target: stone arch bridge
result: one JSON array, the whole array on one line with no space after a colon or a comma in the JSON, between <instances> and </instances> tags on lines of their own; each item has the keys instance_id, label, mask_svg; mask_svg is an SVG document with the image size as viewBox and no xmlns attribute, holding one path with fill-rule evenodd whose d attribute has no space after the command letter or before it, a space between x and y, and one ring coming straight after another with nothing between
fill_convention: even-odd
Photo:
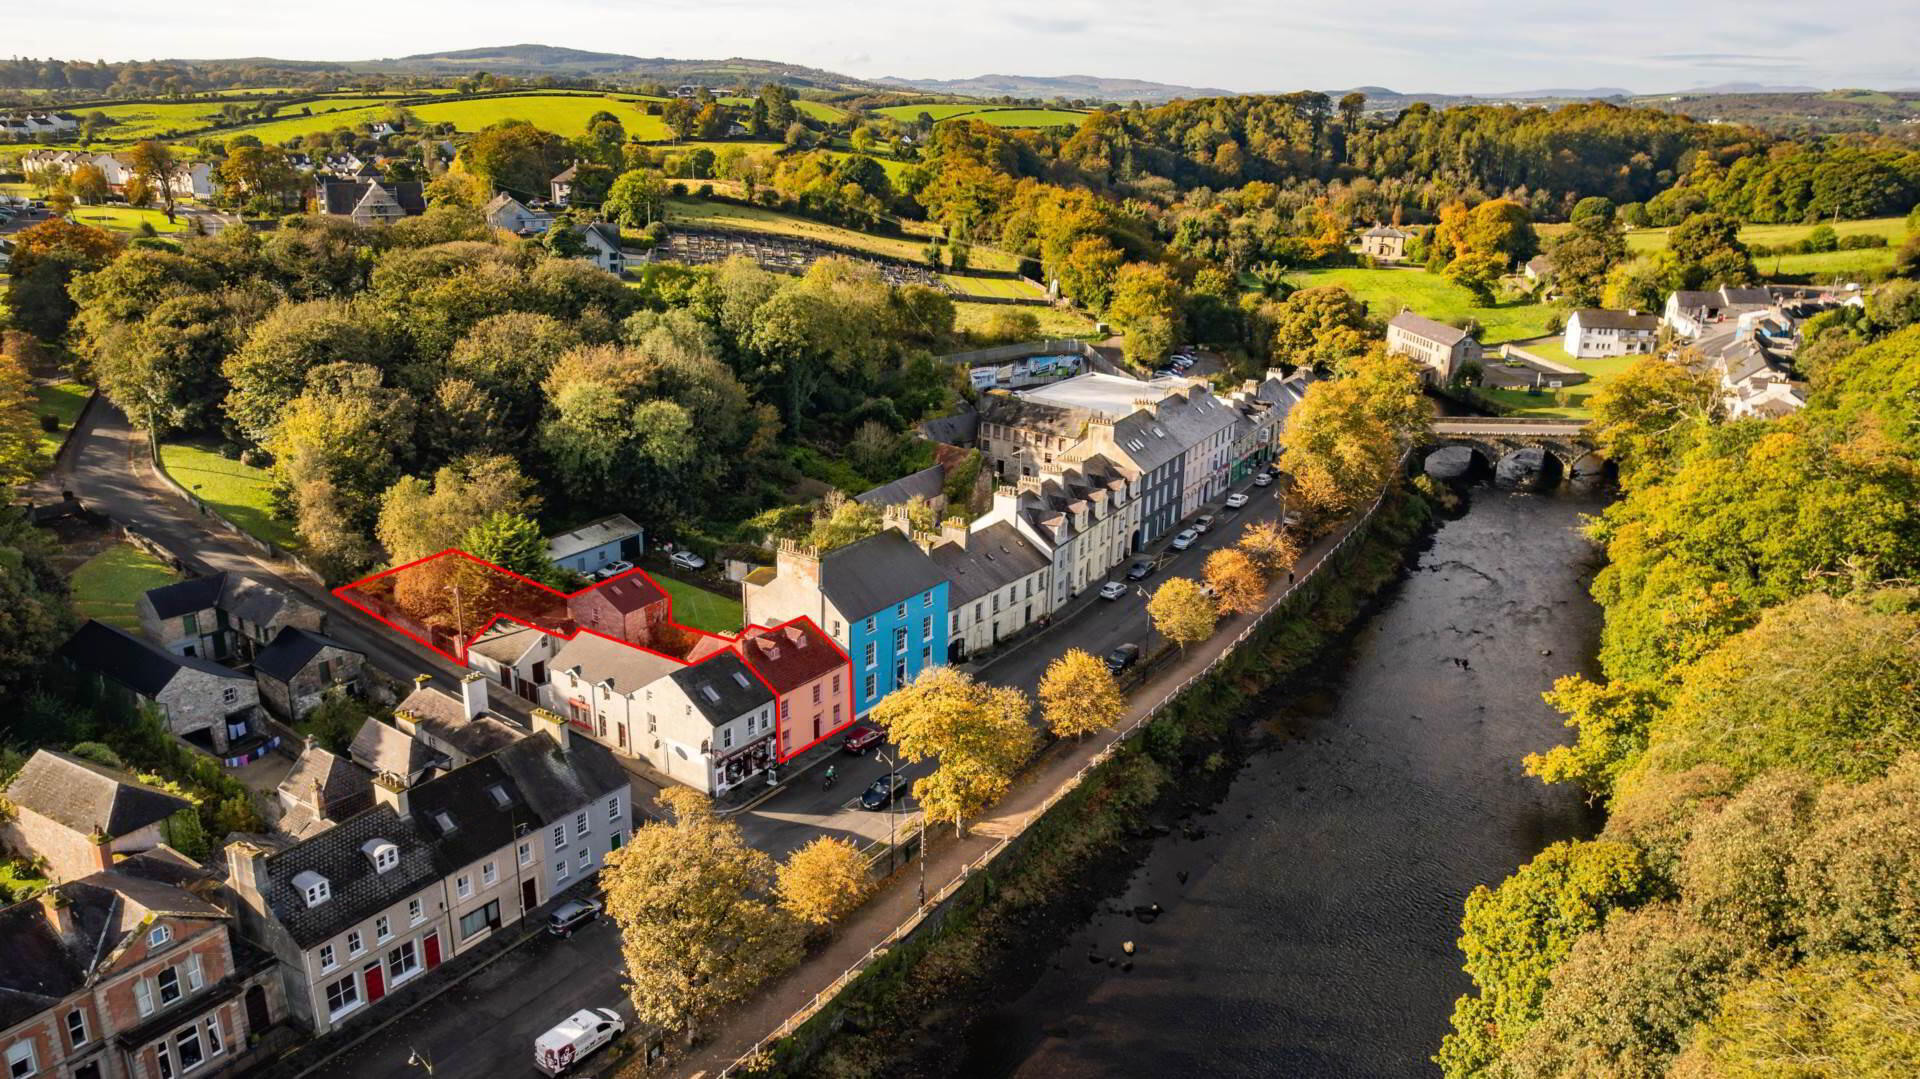
<instances>
[{"instance_id":1,"label":"stone arch bridge","mask_svg":"<svg viewBox=\"0 0 1920 1079\"><path fill-rule=\"evenodd\" d=\"M1432 450L1447 446L1463 446L1479 452L1492 467L1521 450L1539 450L1558 463L1562 477L1595 474L1604 470L1607 462L1599 453L1583 421L1516 417L1444 417L1435 420L1427 449Z\"/></svg>"}]
</instances>

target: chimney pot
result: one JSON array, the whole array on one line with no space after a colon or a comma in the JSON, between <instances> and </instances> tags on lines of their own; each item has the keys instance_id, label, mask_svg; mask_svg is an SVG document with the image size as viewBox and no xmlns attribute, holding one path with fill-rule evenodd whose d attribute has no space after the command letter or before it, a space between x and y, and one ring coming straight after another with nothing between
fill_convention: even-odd
<instances>
[{"instance_id":1,"label":"chimney pot","mask_svg":"<svg viewBox=\"0 0 1920 1079\"><path fill-rule=\"evenodd\" d=\"M479 717L488 708L488 696L485 674L474 670L460 679L462 700L467 717L471 719Z\"/></svg>"}]
</instances>

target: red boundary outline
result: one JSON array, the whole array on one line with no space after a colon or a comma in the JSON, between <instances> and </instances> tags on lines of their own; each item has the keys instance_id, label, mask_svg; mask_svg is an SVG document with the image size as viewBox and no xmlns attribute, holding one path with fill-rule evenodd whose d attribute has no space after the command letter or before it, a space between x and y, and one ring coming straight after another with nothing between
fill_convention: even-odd
<instances>
[{"instance_id":1,"label":"red boundary outline","mask_svg":"<svg viewBox=\"0 0 1920 1079\"><path fill-rule=\"evenodd\" d=\"M850 704L854 690L850 655L806 614L771 626L747 625L736 635L717 634L680 623L673 618L673 595L641 568L637 567L569 594L453 547L442 551L331 589L336 598L381 624L464 668L470 667L466 657L472 644L500 622L510 622L568 641L585 634L664 658L686 667L695 667L726 651L733 652L743 665L769 692L775 703L775 760L783 764L855 724L853 709L849 707L846 721L789 753L782 750L787 719L782 694L763 676L739 646L749 639L749 629L766 635L802 622L839 654L846 679L842 682ZM498 611L491 615L471 637L458 643L460 654L452 654L362 604L350 592L374 581L448 557L457 557L566 601L612 583L638 575L665 598L668 624L678 631L725 642L726 647L693 662L590 629L576 628L572 635Z\"/></svg>"}]
</instances>

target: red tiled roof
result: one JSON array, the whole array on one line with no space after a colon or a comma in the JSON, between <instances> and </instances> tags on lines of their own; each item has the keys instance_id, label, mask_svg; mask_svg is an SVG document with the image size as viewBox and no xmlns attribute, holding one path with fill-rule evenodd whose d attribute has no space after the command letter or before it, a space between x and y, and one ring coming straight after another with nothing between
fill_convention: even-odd
<instances>
[{"instance_id":1,"label":"red tiled roof","mask_svg":"<svg viewBox=\"0 0 1920 1079\"><path fill-rule=\"evenodd\" d=\"M752 668L764 678L778 693L785 694L848 664L847 658L832 640L809 621L800 620L772 629L750 627L743 635L737 647Z\"/></svg>"}]
</instances>

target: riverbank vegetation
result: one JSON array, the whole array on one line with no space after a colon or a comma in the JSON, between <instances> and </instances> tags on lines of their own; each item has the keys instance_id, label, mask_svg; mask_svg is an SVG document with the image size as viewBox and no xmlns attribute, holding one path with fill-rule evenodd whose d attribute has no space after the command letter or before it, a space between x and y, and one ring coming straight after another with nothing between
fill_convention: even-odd
<instances>
[{"instance_id":1,"label":"riverbank vegetation","mask_svg":"<svg viewBox=\"0 0 1920 1079\"><path fill-rule=\"evenodd\" d=\"M1722 421L1715 413L1716 387L1656 358L1642 360L1596 397L1596 434L1621 467L1623 496L1592 526L1608 557L1592 588L1605 613L1598 679L1563 677L1547 699L1567 715L1574 740L1526 762L1544 781L1577 783L1610 812L1600 836L1551 846L1505 881L1469 897L1461 942L1476 991L1457 1002L1451 1033L1435 1058L1448 1076L1895 1076L1920 1072L1913 1003L1920 970L1920 636L1920 330L1866 312L1810 326L1812 392L1805 410L1780 421Z\"/></svg>"}]
</instances>

